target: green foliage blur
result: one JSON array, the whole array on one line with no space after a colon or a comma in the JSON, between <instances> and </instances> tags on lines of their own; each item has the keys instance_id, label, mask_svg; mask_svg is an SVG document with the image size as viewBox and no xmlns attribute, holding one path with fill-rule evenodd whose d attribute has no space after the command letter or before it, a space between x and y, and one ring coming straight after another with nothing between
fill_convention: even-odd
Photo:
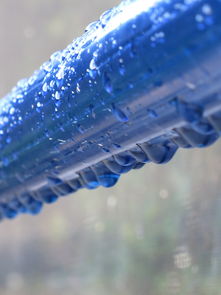
<instances>
[{"instance_id":1,"label":"green foliage blur","mask_svg":"<svg viewBox=\"0 0 221 295\"><path fill-rule=\"evenodd\" d=\"M220 144L205 150L180 150L171 163L161 166L149 164L143 169L124 175L119 183L115 188L90 191L83 190L50 206L45 206L42 214L36 217L22 216L13 221L4 221L0 226L0 295L7 295L56 295L60 294L71 295L176 295L216 295L220 294L221 256L221 190L219 156ZM103 11L117 4L117 0L0 0L0 96L6 94L20 78L28 76L46 60L53 52L63 48L82 32L85 26L90 22L96 20Z\"/></svg>"}]
</instances>

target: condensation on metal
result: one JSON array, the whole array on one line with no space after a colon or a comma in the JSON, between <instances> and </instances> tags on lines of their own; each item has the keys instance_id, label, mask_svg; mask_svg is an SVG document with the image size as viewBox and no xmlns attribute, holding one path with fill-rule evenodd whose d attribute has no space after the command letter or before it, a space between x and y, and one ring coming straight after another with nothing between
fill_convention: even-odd
<instances>
[{"instance_id":1,"label":"condensation on metal","mask_svg":"<svg viewBox=\"0 0 221 295\"><path fill-rule=\"evenodd\" d=\"M116 184L121 174L141 167L150 161L159 164L168 162L173 156L178 148L205 147L213 143L218 139L221 129L221 2L217 0L171 0L161 1L139 0L129 0L106 12L101 16L100 20L89 25L82 36L76 39L64 50L54 53L46 63L28 79L22 80L0 103L0 217L12 218L21 213L38 214L44 203L53 203L60 197L84 188L93 189L99 186L110 187Z\"/></svg>"}]
</instances>

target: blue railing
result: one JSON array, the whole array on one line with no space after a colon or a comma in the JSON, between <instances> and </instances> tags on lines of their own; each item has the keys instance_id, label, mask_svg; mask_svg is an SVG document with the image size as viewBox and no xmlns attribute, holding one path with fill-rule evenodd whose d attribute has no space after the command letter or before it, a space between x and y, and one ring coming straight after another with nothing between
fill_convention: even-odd
<instances>
[{"instance_id":1,"label":"blue railing","mask_svg":"<svg viewBox=\"0 0 221 295\"><path fill-rule=\"evenodd\" d=\"M75 192L81 188L93 189L99 186L110 187L117 182L121 174L139 168L151 161L159 164L169 162L178 148L205 147L215 142L219 138L221 126L221 2L217 0L170 0L166 1L134 0L122 2L118 7L104 13L98 22L92 23L87 27L83 36L75 40L65 50L55 53L31 78L20 81L10 94L0 101L0 156L0 217L14 218L18 213L28 213L37 214L44 203L52 203L62 196Z\"/></svg>"}]
</instances>

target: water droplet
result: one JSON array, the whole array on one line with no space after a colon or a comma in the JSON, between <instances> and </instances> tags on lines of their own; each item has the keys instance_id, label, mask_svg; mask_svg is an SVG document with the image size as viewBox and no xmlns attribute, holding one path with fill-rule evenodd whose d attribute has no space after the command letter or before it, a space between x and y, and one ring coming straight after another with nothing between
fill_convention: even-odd
<instances>
[{"instance_id":1,"label":"water droplet","mask_svg":"<svg viewBox=\"0 0 221 295\"><path fill-rule=\"evenodd\" d=\"M95 21L91 23L85 28L85 32L87 32L97 28L99 26L99 22L97 21Z\"/></svg>"},{"instance_id":2,"label":"water droplet","mask_svg":"<svg viewBox=\"0 0 221 295\"><path fill-rule=\"evenodd\" d=\"M43 196L43 199L45 203L50 204L54 203L58 200L58 196L54 194L54 195Z\"/></svg>"},{"instance_id":3,"label":"water droplet","mask_svg":"<svg viewBox=\"0 0 221 295\"><path fill-rule=\"evenodd\" d=\"M95 70L97 67L95 61L95 60L93 57L92 59L89 66L91 70Z\"/></svg>"},{"instance_id":4,"label":"water droplet","mask_svg":"<svg viewBox=\"0 0 221 295\"><path fill-rule=\"evenodd\" d=\"M117 43L116 39L113 39L112 42L113 47L114 47L118 44Z\"/></svg>"},{"instance_id":5,"label":"water droplet","mask_svg":"<svg viewBox=\"0 0 221 295\"><path fill-rule=\"evenodd\" d=\"M194 90L196 89L196 85L190 82L187 82L186 85L189 89Z\"/></svg>"},{"instance_id":6,"label":"water droplet","mask_svg":"<svg viewBox=\"0 0 221 295\"><path fill-rule=\"evenodd\" d=\"M125 70L124 61L121 57L119 60L119 72L123 77L125 74Z\"/></svg>"},{"instance_id":7,"label":"water droplet","mask_svg":"<svg viewBox=\"0 0 221 295\"><path fill-rule=\"evenodd\" d=\"M11 107L9 111L9 114L12 115L15 113L15 108L13 107Z\"/></svg>"},{"instance_id":8,"label":"water droplet","mask_svg":"<svg viewBox=\"0 0 221 295\"><path fill-rule=\"evenodd\" d=\"M55 94L55 99L58 100L60 99L60 94L57 90Z\"/></svg>"},{"instance_id":9,"label":"water droplet","mask_svg":"<svg viewBox=\"0 0 221 295\"><path fill-rule=\"evenodd\" d=\"M52 80L50 82L50 87L53 88L55 84L55 82L56 81Z\"/></svg>"},{"instance_id":10,"label":"water droplet","mask_svg":"<svg viewBox=\"0 0 221 295\"><path fill-rule=\"evenodd\" d=\"M41 107L43 105L39 102L37 102L37 107Z\"/></svg>"},{"instance_id":11,"label":"water droplet","mask_svg":"<svg viewBox=\"0 0 221 295\"><path fill-rule=\"evenodd\" d=\"M107 93L111 94L113 91L113 89L110 78L108 77L107 73L104 73L104 87Z\"/></svg>"},{"instance_id":12,"label":"water droplet","mask_svg":"<svg viewBox=\"0 0 221 295\"><path fill-rule=\"evenodd\" d=\"M82 92L81 91L79 83L77 83L76 88L76 92L78 93Z\"/></svg>"},{"instance_id":13,"label":"water droplet","mask_svg":"<svg viewBox=\"0 0 221 295\"><path fill-rule=\"evenodd\" d=\"M202 15L198 14L195 16L195 20L198 22L203 22L204 19Z\"/></svg>"},{"instance_id":14,"label":"water droplet","mask_svg":"<svg viewBox=\"0 0 221 295\"><path fill-rule=\"evenodd\" d=\"M7 144L11 143L11 137L7 137L6 139L6 143L9 143Z\"/></svg>"},{"instance_id":15,"label":"water droplet","mask_svg":"<svg viewBox=\"0 0 221 295\"><path fill-rule=\"evenodd\" d=\"M62 79L64 78L64 66L61 66L59 70L56 75L57 79L61 80Z\"/></svg>"},{"instance_id":16,"label":"water droplet","mask_svg":"<svg viewBox=\"0 0 221 295\"><path fill-rule=\"evenodd\" d=\"M158 116L155 110L151 109L147 109L147 114L149 118L157 118Z\"/></svg>"},{"instance_id":17,"label":"water droplet","mask_svg":"<svg viewBox=\"0 0 221 295\"><path fill-rule=\"evenodd\" d=\"M193 123L199 122L203 115L203 107L197 104L192 103L188 103L184 101L179 100L178 98L174 98L170 103L176 107L178 114L188 122Z\"/></svg>"},{"instance_id":18,"label":"water droplet","mask_svg":"<svg viewBox=\"0 0 221 295\"><path fill-rule=\"evenodd\" d=\"M127 122L129 120L126 114L113 103L112 106L112 110L114 115L118 121L123 122Z\"/></svg>"},{"instance_id":19,"label":"water droplet","mask_svg":"<svg viewBox=\"0 0 221 295\"><path fill-rule=\"evenodd\" d=\"M95 112L95 108L94 105L90 104L92 105L89 105L89 110L92 117L93 118L97 117L96 116Z\"/></svg>"},{"instance_id":20,"label":"water droplet","mask_svg":"<svg viewBox=\"0 0 221 295\"><path fill-rule=\"evenodd\" d=\"M117 144L118 143L114 143L112 144L114 148L119 149L121 148L121 145Z\"/></svg>"},{"instance_id":21,"label":"water droplet","mask_svg":"<svg viewBox=\"0 0 221 295\"><path fill-rule=\"evenodd\" d=\"M208 4L204 4L202 8L202 12L207 15L211 15L212 13L212 9L210 5Z\"/></svg>"},{"instance_id":22,"label":"water droplet","mask_svg":"<svg viewBox=\"0 0 221 295\"><path fill-rule=\"evenodd\" d=\"M79 124L77 126L78 131L82 134L86 131L85 130L83 126Z\"/></svg>"},{"instance_id":23,"label":"water droplet","mask_svg":"<svg viewBox=\"0 0 221 295\"><path fill-rule=\"evenodd\" d=\"M47 92L48 86L46 82L44 83L42 88L43 92Z\"/></svg>"},{"instance_id":24,"label":"water droplet","mask_svg":"<svg viewBox=\"0 0 221 295\"><path fill-rule=\"evenodd\" d=\"M98 176L99 182L103 187L108 187L106 188L114 186L117 182L120 176L119 174L110 173L106 173Z\"/></svg>"},{"instance_id":25,"label":"water droplet","mask_svg":"<svg viewBox=\"0 0 221 295\"><path fill-rule=\"evenodd\" d=\"M35 200L36 201L31 202L33 203L28 206L29 214L36 215L40 213L42 209L43 205L43 203Z\"/></svg>"},{"instance_id":26,"label":"water droplet","mask_svg":"<svg viewBox=\"0 0 221 295\"><path fill-rule=\"evenodd\" d=\"M2 209L4 214L7 218L12 219L16 217L18 213L19 212L17 212L9 207L5 204L1 204L1 209Z\"/></svg>"}]
</instances>

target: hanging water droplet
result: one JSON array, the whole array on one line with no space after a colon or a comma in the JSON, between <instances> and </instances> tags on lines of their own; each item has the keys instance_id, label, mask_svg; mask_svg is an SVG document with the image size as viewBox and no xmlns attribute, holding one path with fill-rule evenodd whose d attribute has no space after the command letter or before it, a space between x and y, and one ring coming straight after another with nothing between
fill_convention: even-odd
<instances>
[{"instance_id":1,"label":"hanging water droplet","mask_svg":"<svg viewBox=\"0 0 221 295\"><path fill-rule=\"evenodd\" d=\"M126 114L113 103L112 106L112 111L117 120L121 122L127 122L129 120Z\"/></svg>"},{"instance_id":2,"label":"hanging water droplet","mask_svg":"<svg viewBox=\"0 0 221 295\"><path fill-rule=\"evenodd\" d=\"M98 176L98 177L100 184L104 187L108 187L106 188L114 186L117 182L120 176L119 174L109 173L105 173Z\"/></svg>"}]
</instances>

